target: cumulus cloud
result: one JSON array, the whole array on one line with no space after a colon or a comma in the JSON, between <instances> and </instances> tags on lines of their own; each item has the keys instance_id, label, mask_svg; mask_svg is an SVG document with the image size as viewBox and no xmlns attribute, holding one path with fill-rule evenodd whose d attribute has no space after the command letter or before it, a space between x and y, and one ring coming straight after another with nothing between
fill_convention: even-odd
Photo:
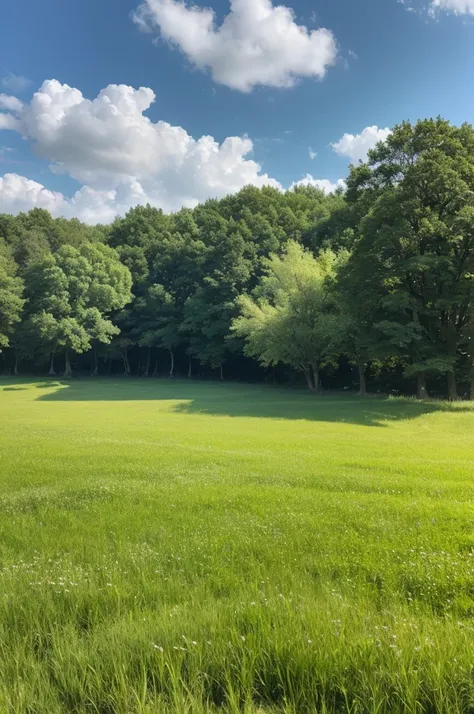
<instances>
[{"instance_id":1,"label":"cumulus cloud","mask_svg":"<svg viewBox=\"0 0 474 714\"><path fill-rule=\"evenodd\" d=\"M0 110L6 110L12 112L18 113L22 108L22 103L19 99L14 96L10 96L5 94L0 94Z\"/></svg>"},{"instance_id":2,"label":"cumulus cloud","mask_svg":"<svg viewBox=\"0 0 474 714\"><path fill-rule=\"evenodd\" d=\"M327 179L315 179L311 174L307 174L305 177L291 185L290 190L298 186L311 186L323 191L327 195L333 193L338 189L346 189L346 184L344 180L340 179L335 182L332 182Z\"/></svg>"},{"instance_id":3,"label":"cumulus cloud","mask_svg":"<svg viewBox=\"0 0 474 714\"><path fill-rule=\"evenodd\" d=\"M17 131L33 141L34 149L39 156L53 162L52 168L57 172L66 172L81 182L120 182L131 176L148 176L163 169L170 160L175 163L186 154L193 139L180 127L174 127L164 122L153 123L143 114L151 105L155 98L154 92L148 88L135 89L124 85L109 85L93 100L86 99L79 90L54 80L47 80L33 97L30 103L22 106L17 113Z\"/></svg>"},{"instance_id":4,"label":"cumulus cloud","mask_svg":"<svg viewBox=\"0 0 474 714\"><path fill-rule=\"evenodd\" d=\"M158 30L161 37L179 49L191 63L203 70L208 69L216 82L247 93L257 86L292 87L299 78L308 77L324 78L328 68L335 63L337 54L336 41L332 32L324 28L310 30L303 25L297 24L293 10L282 5L274 7L271 0L230 0L230 12L218 27L213 9L187 5L183 0L145 0L134 14L133 19L143 30Z\"/></svg>"},{"instance_id":5,"label":"cumulus cloud","mask_svg":"<svg viewBox=\"0 0 474 714\"><path fill-rule=\"evenodd\" d=\"M42 208L50 211L53 216L76 217L87 223L109 223L118 215L123 215L131 208L137 205L149 203L162 207L163 203L160 195L148 194L139 182L133 182L121 185L116 189L107 190L94 188L86 185L81 188L70 198L65 196L61 193L48 190L42 184L17 174L9 173L0 178L0 213L10 213L15 214L35 208Z\"/></svg>"},{"instance_id":6,"label":"cumulus cloud","mask_svg":"<svg viewBox=\"0 0 474 714\"><path fill-rule=\"evenodd\" d=\"M309 155L309 157L311 160L315 160L317 158L318 154L318 153L313 150L312 147L309 147L308 151Z\"/></svg>"},{"instance_id":7,"label":"cumulus cloud","mask_svg":"<svg viewBox=\"0 0 474 714\"><path fill-rule=\"evenodd\" d=\"M116 190L101 190L86 186L77 191L72 198L67 198L61 193L48 190L42 184L17 174L9 173L0 178L0 213L10 213L15 214L35 208L42 208L50 211L53 216L63 216L68 218L77 217L87 223L110 222L118 215L122 215L130 208L139 203L147 203L147 198L139 185L128 185Z\"/></svg>"},{"instance_id":8,"label":"cumulus cloud","mask_svg":"<svg viewBox=\"0 0 474 714\"><path fill-rule=\"evenodd\" d=\"M29 210L36 207L46 209L55 215L61 212L60 209L64 200L62 194L50 191L40 184L34 181L18 175L9 173L0 178L0 213L16 213Z\"/></svg>"},{"instance_id":9,"label":"cumulus cloud","mask_svg":"<svg viewBox=\"0 0 474 714\"><path fill-rule=\"evenodd\" d=\"M59 192L50 191L41 184L18 174L9 173L0 178L0 213L10 213L15 214L28 211L35 207L47 209L53 216L76 217L88 224L109 223L117 216L121 216L136 205L150 204L167 210L174 200L170 198L168 188L162 185L143 185L137 181L120 185L115 189L105 190L85 185L70 198ZM334 193L338 188L346 189L345 183L342 179L334 183L326 179L315 179L307 173L307 177L291 184L290 191L297 186L312 186L321 190L326 194ZM189 196L174 205L175 209L183 206L194 207L199 201L195 197ZM273 183L283 190L277 182Z\"/></svg>"},{"instance_id":10,"label":"cumulus cloud","mask_svg":"<svg viewBox=\"0 0 474 714\"><path fill-rule=\"evenodd\" d=\"M13 130L31 142L36 153L50 162L52 171L66 173L84 185L71 197L48 189L40 183L14 173L5 174L0 180L0 212L16 213L38 207L48 209L54 216L77 217L88 223L109 222L138 204L149 203L169 213L184 207L193 207L211 197L219 198L238 191L247 184L259 186L269 185L284 191L279 182L262 171L260 165L249 157L254 147L249 137L228 137L220 144L209 135L195 139L182 128L162 121L154 122L144 115L156 97L150 88L135 89L124 85L109 85L93 100L86 99L79 90L53 80L47 80L27 104L9 95L0 95L0 128ZM335 183L309 176L292 185L313 185L329 193L344 185L342 181Z\"/></svg>"},{"instance_id":11,"label":"cumulus cloud","mask_svg":"<svg viewBox=\"0 0 474 714\"><path fill-rule=\"evenodd\" d=\"M0 80L0 84L5 91L12 92L18 94L23 92L27 90L32 84L30 80L23 76L14 74L10 72Z\"/></svg>"},{"instance_id":12,"label":"cumulus cloud","mask_svg":"<svg viewBox=\"0 0 474 714\"><path fill-rule=\"evenodd\" d=\"M374 148L378 142L385 141L392 131L388 128L382 129L375 126L371 126L364 129L360 134L354 135L346 133L339 141L331 145L335 152L341 156L349 158L352 163L356 163L360 161L366 161L367 157L368 151Z\"/></svg>"},{"instance_id":13,"label":"cumulus cloud","mask_svg":"<svg viewBox=\"0 0 474 714\"><path fill-rule=\"evenodd\" d=\"M10 112L0 112L0 128L13 130L30 140L37 155L50 161L53 172L66 173L85 185L69 203L54 197L52 212L63 212L71 206L89 221L106 220L138 203L150 202L168 211L194 205L210 197L220 197L238 190L247 184L280 186L278 182L262 172L259 164L249 157L253 149L252 141L247 137L228 137L220 144L208 135L195 139L182 128L162 121L153 122L143 114L155 99L154 91L144 87L137 89L123 85L109 85L93 100L86 99L79 90L53 80L47 80L29 103L23 104L13 97L0 98L0 108ZM12 191L24 189L31 202L52 200L39 184L19 183L17 177L8 181L8 191L3 187L4 201L11 201Z\"/></svg>"}]
</instances>

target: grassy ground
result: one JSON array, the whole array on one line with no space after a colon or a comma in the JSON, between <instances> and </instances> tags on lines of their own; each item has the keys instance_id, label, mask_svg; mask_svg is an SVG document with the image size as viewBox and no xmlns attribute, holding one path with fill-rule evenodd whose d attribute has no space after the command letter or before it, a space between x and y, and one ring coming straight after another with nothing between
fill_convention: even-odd
<instances>
[{"instance_id":1,"label":"grassy ground","mask_svg":"<svg viewBox=\"0 0 474 714\"><path fill-rule=\"evenodd\" d=\"M474 405L307 395L268 388L149 380L38 382L0 379L0 714L130 714L219 712L254 714L330 714L473 713L474 705Z\"/></svg>"}]
</instances>

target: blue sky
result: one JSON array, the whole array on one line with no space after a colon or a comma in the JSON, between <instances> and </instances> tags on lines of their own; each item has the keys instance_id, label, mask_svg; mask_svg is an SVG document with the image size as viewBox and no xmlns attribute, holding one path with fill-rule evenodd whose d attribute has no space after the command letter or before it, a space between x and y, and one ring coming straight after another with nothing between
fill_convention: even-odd
<instances>
[{"instance_id":1,"label":"blue sky","mask_svg":"<svg viewBox=\"0 0 474 714\"><path fill-rule=\"evenodd\" d=\"M286 188L309 175L328 190L347 174L348 162L357 159L396 122L441 114L455 123L474 122L474 0L405 0L282 0L288 10L281 12L267 0L230 0L197 0L193 5L214 10L214 17L178 0L146 0L140 9L138 0L41 0L19 0L2 6L0 28L0 181L0 211L18 212L40 204L56 214L77 215L86 221L108 220L146 199L168 211L233 191L250 182L260 185L268 181ZM140 94L127 94L125 89L106 93L110 84L149 88ZM105 91L101 105L87 103ZM32 94L43 86L39 97L31 103ZM44 89L44 80L58 80ZM216 142L199 138L211 136Z\"/></svg>"}]
</instances>

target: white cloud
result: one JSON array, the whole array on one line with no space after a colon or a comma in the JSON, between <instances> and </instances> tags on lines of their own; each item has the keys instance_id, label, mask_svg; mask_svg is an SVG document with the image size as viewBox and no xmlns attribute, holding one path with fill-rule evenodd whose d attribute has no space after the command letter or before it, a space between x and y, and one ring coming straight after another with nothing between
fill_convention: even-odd
<instances>
[{"instance_id":1,"label":"white cloud","mask_svg":"<svg viewBox=\"0 0 474 714\"><path fill-rule=\"evenodd\" d=\"M237 191L249 183L258 186L270 185L284 191L279 182L262 171L260 165L249 157L253 149L252 141L247 137L228 137L220 144L208 135L195 140L184 128L161 121L153 122L144 114L156 97L150 88L135 89L122 85L109 85L93 100L86 99L78 89L50 80L45 82L29 103L22 103L14 97L2 95L0 110L0 128L16 131L32 143L36 154L52 162L52 171L66 173L84 185L70 198L18 174L10 173L0 178L0 212L16 213L38 207L48 209L54 216L77 217L88 223L109 222L138 204L149 203L167 212L194 206L210 197L219 198ZM313 185L329 193L344 185L342 181L335 183L309 176L292 185Z\"/></svg>"},{"instance_id":2,"label":"white cloud","mask_svg":"<svg viewBox=\"0 0 474 714\"><path fill-rule=\"evenodd\" d=\"M0 110L5 110L16 113L20 112L23 106L22 102L14 96L10 96L5 94L0 94Z\"/></svg>"},{"instance_id":3,"label":"white cloud","mask_svg":"<svg viewBox=\"0 0 474 714\"><path fill-rule=\"evenodd\" d=\"M84 186L70 198L66 197L61 193L48 190L42 184L17 174L9 173L0 178L0 213L10 213L15 214L28 211L35 207L49 210L53 216L76 217L89 224L102 223L109 223L117 216L122 216L132 207L148 203L168 210L173 201L167 193L166 187L154 185L145 186L137 181L121 185L114 189L107 190ZM297 186L312 186L321 190L326 194L334 193L338 188L345 189L346 183L341 179L334 183L326 179L315 179L308 173L305 178L293 183L289 190L293 189ZM174 208L193 207L199 202L194 196L183 197L181 203L176 203ZM282 189L277 182L272 183Z\"/></svg>"},{"instance_id":4,"label":"white cloud","mask_svg":"<svg viewBox=\"0 0 474 714\"><path fill-rule=\"evenodd\" d=\"M366 161L367 157L368 151L374 148L379 141L385 141L391 133L389 128L381 129L376 126L366 127L359 135L354 135L346 133L338 142L331 144L332 147L337 154L349 158L352 163L356 163L359 161Z\"/></svg>"},{"instance_id":5,"label":"white cloud","mask_svg":"<svg viewBox=\"0 0 474 714\"><path fill-rule=\"evenodd\" d=\"M426 14L436 20L442 12L448 13L452 13L456 15L474 15L474 0L398 0L398 2L404 6L407 11L421 15Z\"/></svg>"},{"instance_id":6,"label":"white cloud","mask_svg":"<svg viewBox=\"0 0 474 714\"><path fill-rule=\"evenodd\" d=\"M47 80L33 97L30 103L24 106L19 114L19 123L17 129L22 135L32 140L36 154L53 162L53 171L66 172L81 182L119 183L131 176L149 176L163 169L170 160L175 163L186 154L193 139L180 127L174 127L164 122L153 123L143 114L151 105L155 98L153 90L143 87L137 90L124 85L109 85L93 100L86 99L79 90L53 80Z\"/></svg>"},{"instance_id":7,"label":"white cloud","mask_svg":"<svg viewBox=\"0 0 474 714\"><path fill-rule=\"evenodd\" d=\"M144 0L132 18L142 29L149 30L157 29L163 38L180 49L192 63L202 70L209 69L216 82L244 92L251 91L255 86L292 87L299 78L306 77L323 78L329 66L336 62L337 46L332 32L324 28L312 30L296 23L294 11L282 5L274 7L271 0L230 0L230 12L218 27L213 9L189 6L181 0Z\"/></svg>"},{"instance_id":8,"label":"white cloud","mask_svg":"<svg viewBox=\"0 0 474 714\"><path fill-rule=\"evenodd\" d=\"M23 108L23 104L17 97L4 94L0 94L0 130L4 129L9 130L20 130L20 126L18 116Z\"/></svg>"},{"instance_id":9,"label":"white cloud","mask_svg":"<svg viewBox=\"0 0 474 714\"><path fill-rule=\"evenodd\" d=\"M32 84L30 80L23 76L14 74L10 72L5 76L1 79L0 84L6 91L12 92L16 94L21 93L27 90Z\"/></svg>"},{"instance_id":10,"label":"white cloud","mask_svg":"<svg viewBox=\"0 0 474 714\"><path fill-rule=\"evenodd\" d=\"M310 147L309 146L308 153L309 151L309 156L311 160L315 160L317 158L318 154L317 152L313 151L314 150Z\"/></svg>"},{"instance_id":11,"label":"white cloud","mask_svg":"<svg viewBox=\"0 0 474 714\"><path fill-rule=\"evenodd\" d=\"M456 14L469 14L474 15L474 0L432 0L431 5L434 10L442 10L454 12Z\"/></svg>"},{"instance_id":12,"label":"white cloud","mask_svg":"<svg viewBox=\"0 0 474 714\"><path fill-rule=\"evenodd\" d=\"M290 190L298 186L310 186L322 190L327 195L333 193L338 189L345 189L346 185L345 181L341 179L334 183L327 179L315 179L308 173L304 178L292 184Z\"/></svg>"},{"instance_id":13,"label":"white cloud","mask_svg":"<svg viewBox=\"0 0 474 714\"><path fill-rule=\"evenodd\" d=\"M123 186L116 190L100 190L85 186L78 190L72 198L67 198L61 193L48 190L42 184L19 175L9 173L0 178L0 213L11 213L15 214L35 208L43 208L49 210L53 216L76 217L87 223L110 222L118 215L122 215L132 207L140 203L146 203L148 198L139 184L132 184Z\"/></svg>"},{"instance_id":14,"label":"white cloud","mask_svg":"<svg viewBox=\"0 0 474 714\"><path fill-rule=\"evenodd\" d=\"M0 213L17 213L21 211L27 211L35 207L47 209L53 214L57 214L64 201L62 194L50 191L40 184L17 174L5 174L0 180Z\"/></svg>"},{"instance_id":15,"label":"white cloud","mask_svg":"<svg viewBox=\"0 0 474 714\"><path fill-rule=\"evenodd\" d=\"M247 184L280 186L278 182L263 173L258 163L248 157L254 147L249 137L228 137L220 144L208 135L195 140L184 128L161 121L153 122L144 114L156 97L150 88L135 89L124 85L109 85L93 100L86 99L79 90L48 79L27 105L9 96L0 107L11 109L15 113L0 113L0 128L15 130L32 141L34 150L39 156L52 162L51 168L55 172L66 173L85 185L69 203L55 200L56 212L62 212L71 205L89 221L103 220L138 203L149 202L168 211L194 205L210 197L220 197L238 190ZM45 200L45 193L27 183L29 198L37 191L37 200ZM8 188L12 191L12 178Z\"/></svg>"}]
</instances>

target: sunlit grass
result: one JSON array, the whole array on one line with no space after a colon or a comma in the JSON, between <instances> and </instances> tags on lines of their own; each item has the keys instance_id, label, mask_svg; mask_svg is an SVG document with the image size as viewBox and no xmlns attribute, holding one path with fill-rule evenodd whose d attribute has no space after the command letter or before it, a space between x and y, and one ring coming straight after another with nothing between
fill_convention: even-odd
<instances>
[{"instance_id":1,"label":"sunlit grass","mask_svg":"<svg viewBox=\"0 0 474 714\"><path fill-rule=\"evenodd\" d=\"M255 714L331 714L474 713L474 405L323 396L267 388L150 380L2 381L0 387L0 713L17 714L136 714L217 712Z\"/></svg>"}]
</instances>

